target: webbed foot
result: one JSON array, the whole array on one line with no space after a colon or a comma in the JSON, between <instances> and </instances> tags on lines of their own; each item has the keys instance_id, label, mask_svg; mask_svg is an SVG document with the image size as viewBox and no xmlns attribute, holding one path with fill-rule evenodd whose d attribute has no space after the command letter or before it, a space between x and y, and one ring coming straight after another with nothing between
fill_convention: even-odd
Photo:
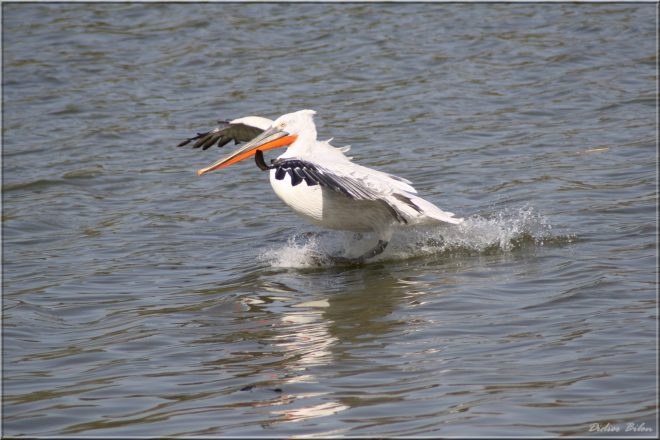
<instances>
[{"instance_id":1,"label":"webbed foot","mask_svg":"<svg viewBox=\"0 0 660 440\"><path fill-rule=\"evenodd\" d=\"M372 258L382 253L388 245L388 242L383 240L379 240L376 246L363 254L357 257L352 258L343 256L329 255L324 256L320 254L316 254L311 256L312 261L317 265L321 266L325 262L329 262L335 265L341 266L362 265L366 263L368 259Z\"/></svg>"}]
</instances>

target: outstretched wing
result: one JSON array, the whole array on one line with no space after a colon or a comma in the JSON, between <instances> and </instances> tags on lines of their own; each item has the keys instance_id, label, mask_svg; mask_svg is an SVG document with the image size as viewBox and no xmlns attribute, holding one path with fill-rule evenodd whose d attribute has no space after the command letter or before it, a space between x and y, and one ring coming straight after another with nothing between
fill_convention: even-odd
<instances>
[{"instance_id":1,"label":"outstretched wing","mask_svg":"<svg viewBox=\"0 0 660 440\"><path fill-rule=\"evenodd\" d=\"M334 163L332 168L308 161L295 158L285 158L274 160L272 166L275 170L275 176L276 180L282 180L289 174L292 186L296 186L304 181L308 186L319 185L355 200L368 200L383 203L390 211L395 219L402 224L410 221L417 221L422 217L428 217L448 223L460 223L462 219L454 217L454 213L443 211L431 203L414 195L415 189L404 179L358 165L351 162L339 163Z\"/></svg>"},{"instance_id":2,"label":"outstretched wing","mask_svg":"<svg viewBox=\"0 0 660 440\"><path fill-rule=\"evenodd\" d=\"M275 177L278 181L284 179L285 175L289 174L291 178L291 185L296 186L304 180L308 186L319 185L330 189L352 199L359 200L378 200L384 195L384 191L380 191L376 188L371 187L365 184L355 177L347 173L338 173L320 165L304 160L292 158L274 160L273 165L275 169Z\"/></svg>"},{"instance_id":3,"label":"outstretched wing","mask_svg":"<svg viewBox=\"0 0 660 440\"><path fill-rule=\"evenodd\" d=\"M243 123L226 121L219 121L219 126L208 132L200 133L184 141L177 145L179 147L185 146L194 140L193 148L201 148L205 150L215 144L221 148L232 140L236 144L249 141L263 132L264 129Z\"/></svg>"},{"instance_id":4,"label":"outstretched wing","mask_svg":"<svg viewBox=\"0 0 660 440\"><path fill-rule=\"evenodd\" d=\"M319 185L341 194L351 199L358 200L367 200L382 203L391 213L396 220L401 223L408 223L407 216L397 206L392 197L404 203L418 212L420 212L418 208L410 202L409 198L401 194L393 194L392 188L378 179L380 173L376 174L369 181L369 174L361 173L356 175L355 171L364 168L351 163L349 168L355 168L352 173L348 170L337 169L333 170L311 162L293 158L275 160L273 164L276 179L283 180L286 174L290 175L292 185L296 186L304 180L308 186Z\"/></svg>"}]
</instances>

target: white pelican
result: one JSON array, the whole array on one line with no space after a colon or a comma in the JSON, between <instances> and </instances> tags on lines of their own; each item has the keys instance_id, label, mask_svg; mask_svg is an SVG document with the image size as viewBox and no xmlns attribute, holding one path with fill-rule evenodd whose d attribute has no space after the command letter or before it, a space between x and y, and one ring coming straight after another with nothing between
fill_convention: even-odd
<instances>
[{"instance_id":1,"label":"white pelican","mask_svg":"<svg viewBox=\"0 0 660 440\"><path fill-rule=\"evenodd\" d=\"M270 170L270 183L277 196L297 213L313 224L326 228L358 232L372 231L379 237L376 246L357 258L330 257L336 262L360 263L383 252L396 226L435 223L460 224L463 220L415 195L416 191L406 179L362 166L354 163L344 154L350 147L336 148L327 141L318 141L313 116L316 112L312 110L302 110L281 116L274 121L264 118L252 116L225 122L210 132L202 133L179 144L183 146L195 140L193 147L206 149L216 143L221 147L230 141L247 143L230 154L197 172L200 176L208 172L225 167L252 156L261 170ZM264 162L263 151L287 146L287 150L269 165Z\"/></svg>"}]
</instances>

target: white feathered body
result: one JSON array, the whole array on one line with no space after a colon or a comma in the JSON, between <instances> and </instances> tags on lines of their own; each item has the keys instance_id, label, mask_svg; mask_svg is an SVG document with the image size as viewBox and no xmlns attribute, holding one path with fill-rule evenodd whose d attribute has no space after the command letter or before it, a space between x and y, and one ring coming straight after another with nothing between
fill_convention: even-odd
<instances>
[{"instance_id":1,"label":"white feathered body","mask_svg":"<svg viewBox=\"0 0 660 440\"><path fill-rule=\"evenodd\" d=\"M298 148L294 143L280 158L294 158L303 160L330 171L335 175L349 177L378 195L379 200L356 200L334 190L317 185L308 186L304 180L293 187L290 175L286 174L282 180L275 179L275 170L270 171L270 183L277 196L298 214L313 224L326 228L359 232L373 231L381 232L390 228L397 223L404 223L409 225L439 222L458 224L463 219L453 217L453 213L443 211L431 203L414 195L416 191L408 180L353 163L350 158L344 154L350 147L336 148L326 142L316 141Z\"/></svg>"}]
</instances>

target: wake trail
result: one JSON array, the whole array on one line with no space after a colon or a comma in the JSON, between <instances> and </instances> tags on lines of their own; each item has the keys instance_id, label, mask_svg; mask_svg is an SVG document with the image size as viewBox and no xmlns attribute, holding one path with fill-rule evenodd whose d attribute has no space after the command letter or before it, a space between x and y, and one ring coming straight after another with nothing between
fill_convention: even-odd
<instances>
[{"instance_id":1,"label":"wake trail","mask_svg":"<svg viewBox=\"0 0 660 440\"><path fill-rule=\"evenodd\" d=\"M475 215L467 218L459 225L445 224L396 230L385 252L369 261L395 261L434 255L458 256L469 254L480 254L492 252L509 252L526 245L537 246L566 244L575 241L575 236L564 234L553 234L553 229L547 217L539 213L532 207L526 207L511 209L506 208L491 215L485 216ZM260 260L265 261L273 267L284 268L329 267L335 265L327 258L322 257L329 255L357 256L371 248L377 240L372 234L356 234L338 231L331 231L322 233L294 234L280 247L269 249L260 255Z\"/></svg>"}]
</instances>

